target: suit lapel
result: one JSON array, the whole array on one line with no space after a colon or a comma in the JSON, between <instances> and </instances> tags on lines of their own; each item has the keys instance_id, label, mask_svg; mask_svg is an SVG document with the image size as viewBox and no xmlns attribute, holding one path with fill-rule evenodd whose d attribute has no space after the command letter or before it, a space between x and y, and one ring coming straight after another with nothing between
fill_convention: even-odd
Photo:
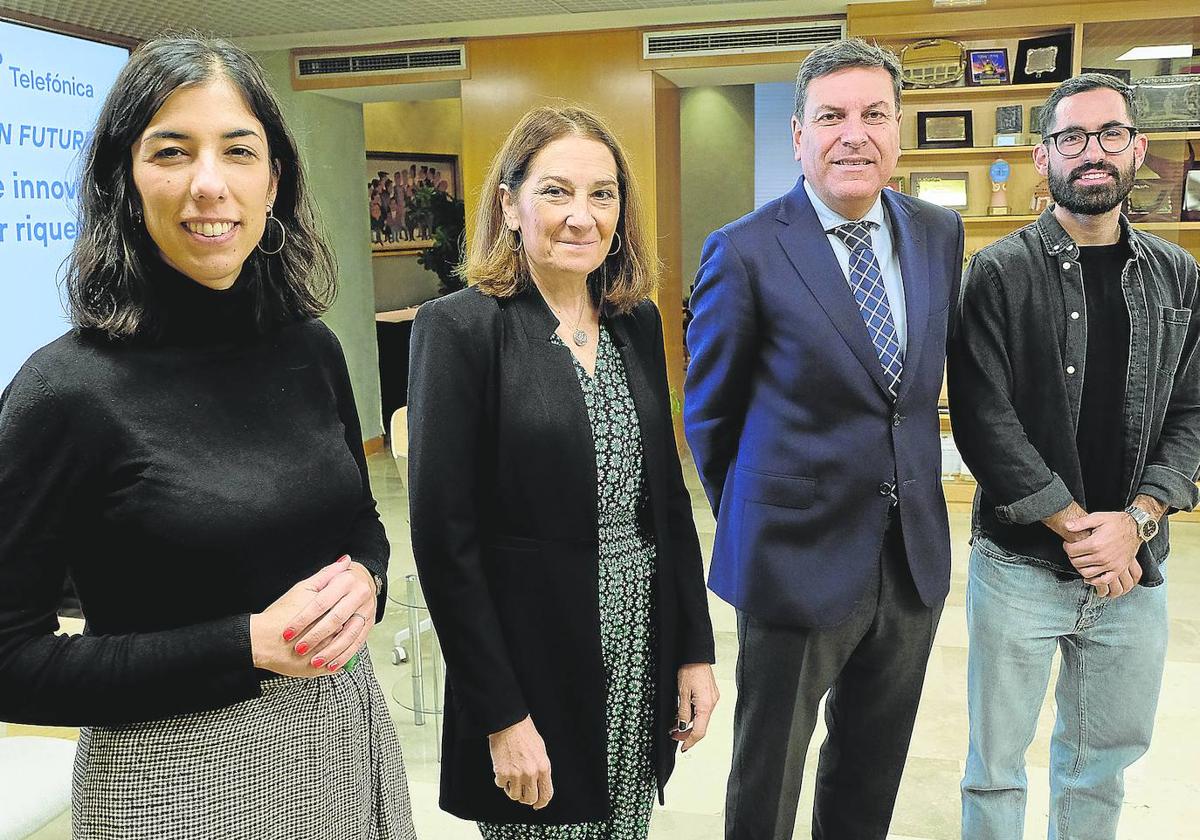
<instances>
[{"instance_id":1,"label":"suit lapel","mask_svg":"<svg viewBox=\"0 0 1200 840\"><path fill-rule=\"evenodd\" d=\"M916 208L905 207L889 190L884 190L883 197L890 216L893 240L897 249L904 289L907 330L907 344L897 400L904 396L910 387L919 369L920 356L926 335L929 312L929 269L928 254L923 241L923 226L915 222Z\"/></svg>"},{"instance_id":2,"label":"suit lapel","mask_svg":"<svg viewBox=\"0 0 1200 840\"><path fill-rule=\"evenodd\" d=\"M843 339L889 401L891 396L882 366L859 309L836 257L803 186L803 177L783 199L776 218L783 225L776 236L796 271L837 329Z\"/></svg>"}]
</instances>

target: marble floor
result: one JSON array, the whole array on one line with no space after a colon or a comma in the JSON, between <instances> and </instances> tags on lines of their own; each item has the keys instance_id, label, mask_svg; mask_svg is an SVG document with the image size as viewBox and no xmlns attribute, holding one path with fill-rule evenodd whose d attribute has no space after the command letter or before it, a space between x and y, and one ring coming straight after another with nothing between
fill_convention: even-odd
<instances>
[{"instance_id":1,"label":"marble floor","mask_svg":"<svg viewBox=\"0 0 1200 840\"><path fill-rule=\"evenodd\" d=\"M1200 835L1200 762L1196 758L1200 735L1200 525L1195 523L1174 527L1170 587L1171 639L1153 746L1148 754L1127 772L1125 805L1119 832L1119 840L1190 840ZM954 550L952 587L938 632L909 759L892 826L891 840L959 840L959 783L965 754L967 725L965 697L966 635L964 600L969 515L964 511L951 513ZM733 674L737 645L733 609L710 595L717 645L717 672L722 698L704 742L681 758L667 792L667 806L656 810L650 834L651 840L715 840L722 837L722 806L732 744ZM391 665L393 634L408 623L406 611L398 605L372 633L370 645L377 672L389 696L405 755L418 832L422 840L467 840L479 837L472 825L437 810L438 765L434 722L430 717L419 727L395 698L411 703L411 665ZM407 497L394 463L386 454L370 458L372 481L393 547L391 585L396 596L403 590L405 575L415 573L407 525ZM1053 695L1048 691L1036 736L1028 756L1030 787L1025 838L1046 838L1048 745L1053 719ZM686 470L694 511L706 557L712 546L714 524L693 469ZM823 731L813 738L795 838L810 838L811 780ZM70 836L65 816L34 836L39 840L60 840ZM26 734L31 728L9 726L9 734ZM70 729L56 733L71 738Z\"/></svg>"}]
</instances>

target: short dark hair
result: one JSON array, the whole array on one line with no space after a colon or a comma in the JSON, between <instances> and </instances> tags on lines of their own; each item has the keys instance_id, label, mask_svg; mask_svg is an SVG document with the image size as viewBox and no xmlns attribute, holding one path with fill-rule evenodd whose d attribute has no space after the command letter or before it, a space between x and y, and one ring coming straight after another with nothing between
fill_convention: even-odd
<instances>
[{"instance_id":1,"label":"short dark hair","mask_svg":"<svg viewBox=\"0 0 1200 840\"><path fill-rule=\"evenodd\" d=\"M118 76L101 109L93 136L85 152L80 184L80 231L66 264L65 283L71 320L80 328L100 331L115 339L154 334L162 327L162 315L151 275L158 258L155 244L140 222L141 201L132 176L132 146L173 91L224 76L241 93L248 108L265 128L268 152L279 183L271 212L286 228L286 245L278 254L266 255L256 248L247 259L244 278L254 298L255 315L261 330L275 324L319 315L328 308L336 294L336 262L332 252L319 233L295 141L285 123L278 102L259 64L250 55L226 41L191 34L156 38L136 49Z\"/></svg>"},{"instance_id":2,"label":"short dark hair","mask_svg":"<svg viewBox=\"0 0 1200 840\"><path fill-rule=\"evenodd\" d=\"M860 67L885 69L892 80L896 110L900 110L901 76L899 61L893 53L886 49L858 38L840 40L816 48L803 60L798 71L795 84L795 115L803 121L808 86L813 80L844 69Z\"/></svg>"},{"instance_id":3,"label":"short dark hair","mask_svg":"<svg viewBox=\"0 0 1200 840\"><path fill-rule=\"evenodd\" d=\"M1063 81L1048 97L1039 115L1039 124L1036 128L1043 137L1051 133L1054 126L1057 106L1065 98L1097 89L1110 89L1119 93L1125 101L1129 118L1132 125L1137 126L1138 110L1133 88L1112 75L1100 73L1085 73Z\"/></svg>"}]
</instances>

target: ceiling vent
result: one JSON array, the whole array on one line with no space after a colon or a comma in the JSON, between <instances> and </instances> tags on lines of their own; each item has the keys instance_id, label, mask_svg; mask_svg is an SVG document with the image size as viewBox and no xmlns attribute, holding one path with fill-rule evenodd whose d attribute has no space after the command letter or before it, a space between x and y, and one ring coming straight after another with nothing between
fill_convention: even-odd
<instances>
[{"instance_id":1,"label":"ceiling vent","mask_svg":"<svg viewBox=\"0 0 1200 840\"><path fill-rule=\"evenodd\" d=\"M824 20L779 24L644 32L644 59L702 56L715 56L803 50L809 50L845 37L845 20Z\"/></svg>"},{"instance_id":2,"label":"ceiling vent","mask_svg":"<svg viewBox=\"0 0 1200 840\"><path fill-rule=\"evenodd\" d=\"M297 77L304 78L416 73L444 70L466 70L466 54L465 45L444 45L407 49L329 52L318 55L297 58Z\"/></svg>"}]
</instances>

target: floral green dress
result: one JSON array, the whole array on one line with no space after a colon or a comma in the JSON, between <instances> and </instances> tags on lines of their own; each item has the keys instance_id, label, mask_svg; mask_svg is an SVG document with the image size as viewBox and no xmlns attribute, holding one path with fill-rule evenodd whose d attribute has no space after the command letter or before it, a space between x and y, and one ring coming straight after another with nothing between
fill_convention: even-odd
<instances>
[{"instance_id":1,"label":"floral green dress","mask_svg":"<svg viewBox=\"0 0 1200 840\"><path fill-rule=\"evenodd\" d=\"M656 788L653 764L654 654L652 613L655 555L653 539L639 524L647 499L643 476L642 444L638 420L621 359L602 322L594 374L589 376L581 363L574 361L593 433L597 464L599 532L599 600L602 652L607 682L608 785L612 816L606 821L559 825L478 824L484 840L646 840Z\"/></svg>"}]
</instances>

